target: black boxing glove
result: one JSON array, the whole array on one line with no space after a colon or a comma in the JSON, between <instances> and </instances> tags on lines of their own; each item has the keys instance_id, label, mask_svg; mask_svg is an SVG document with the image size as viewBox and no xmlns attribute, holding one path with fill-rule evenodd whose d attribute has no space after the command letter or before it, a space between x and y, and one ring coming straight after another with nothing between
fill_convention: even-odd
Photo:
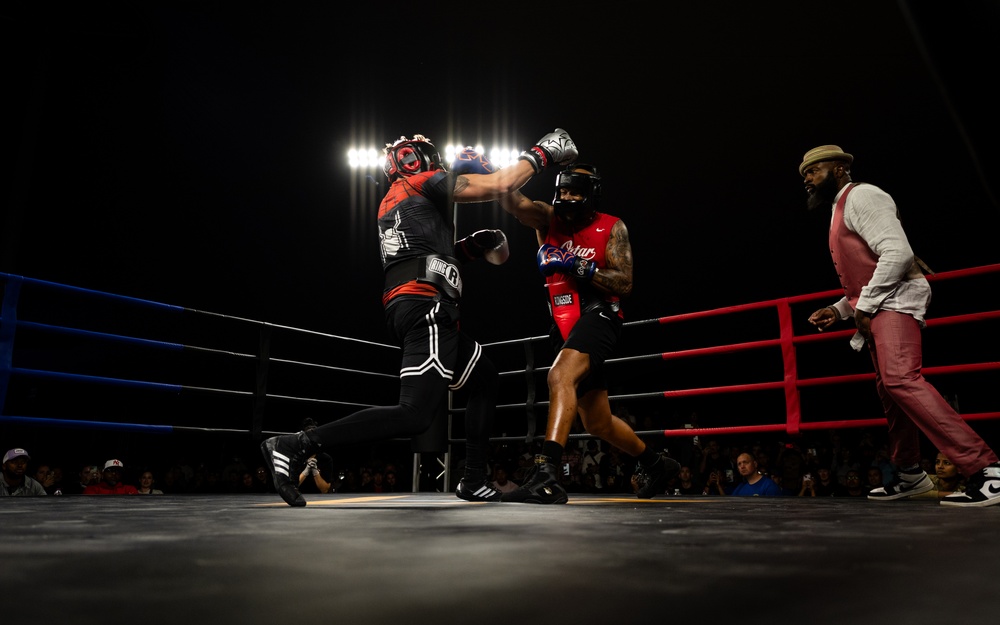
<instances>
[{"instance_id":1,"label":"black boxing glove","mask_svg":"<svg viewBox=\"0 0 1000 625\"><path fill-rule=\"evenodd\" d=\"M467 262L474 259L483 258L492 264L497 265L503 264L509 258L509 247L507 239L502 230L496 229L484 229L476 232L455 243L454 250L455 256L463 262Z\"/></svg>"}]
</instances>

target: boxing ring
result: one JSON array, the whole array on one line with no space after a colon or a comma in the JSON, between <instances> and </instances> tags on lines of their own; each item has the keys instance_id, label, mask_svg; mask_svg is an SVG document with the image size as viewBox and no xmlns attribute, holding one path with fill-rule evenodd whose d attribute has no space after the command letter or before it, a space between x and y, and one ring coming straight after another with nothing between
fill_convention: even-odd
<instances>
[{"instance_id":1,"label":"boxing ring","mask_svg":"<svg viewBox=\"0 0 1000 625\"><path fill-rule=\"evenodd\" d=\"M398 347L381 343L161 303L0 272L4 285L0 321L0 419L8 446L38 447L42 434L56 428L147 437L179 437L204 444L220 435L254 445L272 434L297 431L305 416L324 422L368 406L385 404L398 396ZM630 406L638 414L663 413L654 429L636 429L644 437L682 438L770 433L799 437L818 430L884 426L867 354L856 354L846 345L854 329L818 333L805 321L811 312L839 298L839 290L832 290L625 323L619 357L608 360L611 404ZM936 292L925 330L925 375L957 404L960 389L964 420L988 421L1000 418L995 391L1000 310L969 310L984 301L961 293L997 293L1000 263L929 275ZM545 335L483 344L502 374L494 441L538 441L543 437L547 406L545 375L553 357ZM426 471L426 453L436 456L435 490L451 491L452 446L464 444L461 395L453 395L430 431L409 441L413 455L413 493L421 490L420 473Z\"/></svg>"}]
</instances>

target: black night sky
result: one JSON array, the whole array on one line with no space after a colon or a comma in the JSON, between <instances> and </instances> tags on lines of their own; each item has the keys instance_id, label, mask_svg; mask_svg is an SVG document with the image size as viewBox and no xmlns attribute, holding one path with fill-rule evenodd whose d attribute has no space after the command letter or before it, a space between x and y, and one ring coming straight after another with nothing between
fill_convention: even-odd
<instances>
[{"instance_id":1,"label":"black night sky","mask_svg":"<svg viewBox=\"0 0 1000 625\"><path fill-rule=\"evenodd\" d=\"M57 10L27 3L0 11L5 51L7 192L1 271L199 309L381 340L380 275L374 212L386 185L380 172L370 180L346 167L346 150L420 132L437 142L528 145L557 125L566 128L604 175L604 209L625 218L633 240L637 278L629 318L644 319L837 287L824 246L826 216L807 213L796 167L803 152L820 143L836 143L855 155L854 180L874 182L895 196L915 250L937 271L997 262L997 193L996 121L982 68L998 31L998 3L846 2L831 6L796 3L623 3L598 11L537 2L492 3L488 9L451 1L344 8L344 3L205 3L127 3ZM466 326L484 341L511 338L509 320L518 319L530 335L545 324L531 232L488 204L461 207L459 235L484 226L500 226L511 236L513 257L505 267L475 268L467 279ZM547 171L523 189L536 198L551 198L554 175Z\"/></svg>"}]
</instances>

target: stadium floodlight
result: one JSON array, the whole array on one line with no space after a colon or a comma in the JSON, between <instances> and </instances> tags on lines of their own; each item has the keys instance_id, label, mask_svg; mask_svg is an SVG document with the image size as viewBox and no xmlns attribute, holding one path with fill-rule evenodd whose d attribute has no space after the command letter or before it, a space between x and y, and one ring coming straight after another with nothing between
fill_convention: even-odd
<instances>
[{"instance_id":1,"label":"stadium floodlight","mask_svg":"<svg viewBox=\"0 0 1000 625\"><path fill-rule=\"evenodd\" d=\"M352 148L347 151L349 168L365 170L381 169L384 162L385 157L381 149L371 148ZM489 152L489 160L496 168L500 169L516 162L522 150L515 149L492 147ZM442 159L450 167L454 162L457 153L471 146L456 142L449 142L442 152ZM479 144L473 147L479 154L487 154L486 149Z\"/></svg>"},{"instance_id":2,"label":"stadium floodlight","mask_svg":"<svg viewBox=\"0 0 1000 625\"><path fill-rule=\"evenodd\" d=\"M520 154L520 150L504 148L492 147L488 153L488 159L497 169L501 169L515 162ZM454 163L457 153L467 148L472 148L479 154L487 154L487 152L481 144L474 146L465 146L458 144L448 144L445 149L443 156L444 161L450 166Z\"/></svg>"},{"instance_id":3,"label":"stadium floodlight","mask_svg":"<svg viewBox=\"0 0 1000 625\"><path fill-rule=\"evenodd\" d=\"M362 149L351 148L348 152L348 158L349 166L353 169L358 169L381 168L385 156L379 151L374 148Z\"/></svg>"},{"instance_id":4,"label":"stadium floodlight","mask_svg":"<svg viewBox=\"0 0 1000 625\"><path fill-rule=\"evenodd\" d=\"M498 168L502 168L514 163L517 161L521 151L516 149L498 148L493 148L490 153L489 160Z\"/></svg>"}]
</instances>

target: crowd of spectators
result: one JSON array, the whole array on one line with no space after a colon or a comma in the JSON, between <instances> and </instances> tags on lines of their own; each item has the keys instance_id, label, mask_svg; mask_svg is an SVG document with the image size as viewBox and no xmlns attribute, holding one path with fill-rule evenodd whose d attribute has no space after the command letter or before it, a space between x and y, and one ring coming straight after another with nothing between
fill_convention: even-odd
<instances>
[{"instance_id":1,"label":"crowd of spectators","mask_svg":"<svg viewBox=\"0 0 1000 625\"><path fill-rule=\"evenodd\" d=\"M643 434L648 444L662 447L666 453L680 462L682 470L661 495L670 496L737 496L866 497L872 489L881 487L893 480L897 469L889 460L888 439L884 429L875 428L816 431L793 438L778 434L760 436L735 434L714 436L666 437L647 434L657 429L647 419L638 419L621 406L618 415ZM634 461L600 440L578 435L571 440L562 459L562 484L570 493L635 493L639 486L635 480ZM927 498L939 497L963 488L964 479L944 455L929 447L921 463L937 487ZM501 465L512 482L520 483L531 468L532 450L519 444L495 449L492 458ZM767 488L746 488L747 482L757 484L756 475L765 476Z\"/></svg>"},{"instance_id":2,"label":"crowd of spectators","mask_svg":"<svg viewBox=\"0 0 1000 625\"><path fill-rule=\"evenodd\" d=\"M740 466L741 453L754 461L752 473L767 476L785 496L822 497L861 497L892 479L895 469L888 460L886 433L875 428L860 430L831 430L798 437L733 435L672 437L642 433L648 444L661 448L683 466L679 474L659 496L730 496L747 480L747 462ZM255 454L233 455L223 462L193 461L182 456L158 466L135 459L92 459L78 466L67 466L38 449L33 457L23 448L12 448L5 459L0 484L1 494L209 494L274 493L264 461ZM560 460L562 484L569 493L600 494L635 494L635 460L604 442L576 430ZM308 492L355 493L408 492L413 491L413 455L406 446L397 446L394 452L381 458L350 464L338 464L336 457L300 469L304 488L315 482L322 490ZM522 440L493 442L490 470L499 489L513 488L525 481L537 450ZM962 481L948 460L931 449L922 464L947 493L962 488ZM418 476L419 491L440 490L439 467L431 467L433 476ZM461 474L460 456L451 474ZM459 457L460 447L452 454Z\"/></svg>"}]
</instances>

